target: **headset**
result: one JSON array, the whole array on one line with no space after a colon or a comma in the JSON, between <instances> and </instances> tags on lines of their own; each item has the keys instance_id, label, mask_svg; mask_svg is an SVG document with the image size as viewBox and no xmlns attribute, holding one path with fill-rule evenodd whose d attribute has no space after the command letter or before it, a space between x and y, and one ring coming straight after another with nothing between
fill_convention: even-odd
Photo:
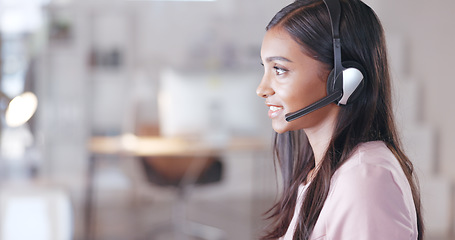
<instances>
[{"instance_id":1,"label":"headset","mask_svg":"<svg viewBox=\"0 0 455 240\"><path fill-rule=\"evenodd\" d=\"M341 56L340 27L341 7L340 0L323 0L329 13L331 23L334 57L334 67L327 80L327 96L304 108L294 112L288 113L285 116L286 121L290 122L327 105L333 102L339 105L346 105L356 100L360 94L363 88L365 72L363 67L359 63L351 61L342 62Z\"/></svg>"}]
</instances>

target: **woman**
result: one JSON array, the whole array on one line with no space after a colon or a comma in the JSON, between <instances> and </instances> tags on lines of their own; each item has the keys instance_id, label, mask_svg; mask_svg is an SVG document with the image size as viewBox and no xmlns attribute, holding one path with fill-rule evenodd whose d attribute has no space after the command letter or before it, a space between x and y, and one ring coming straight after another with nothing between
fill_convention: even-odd
<instances>
[{"instance_id":1,"label":"woman","mask_svg":"<svg viewBox=\"0 0 455 240\"><path fill-rule=\"evenodd\" d=\"M341 10L340 24L335 27L336 19L331 15L325 2L320 0L303 0L292 3L276 14L267 27L261 50L261 57L265 70L263 78L257 89L257 94L265 99L273 129L277 132L275 139L275 152L282 174L284 185L282 196L269 212L272 223L263 239L323 239L360 240L423 239L423 225L421 213L419 192L412 164L401 149L392 115L390 82L383 29L373 10L359 0L340 0ZM327 96L327 82L334 77L329 75L334 66L336 51L333 44L337 27L341 41L341 60L346 61L355 61L361 66L363 79L360 89L356 91L357 98L343 106L332 103L288 122L285 117Z\"/></svg>"}]
</instances>

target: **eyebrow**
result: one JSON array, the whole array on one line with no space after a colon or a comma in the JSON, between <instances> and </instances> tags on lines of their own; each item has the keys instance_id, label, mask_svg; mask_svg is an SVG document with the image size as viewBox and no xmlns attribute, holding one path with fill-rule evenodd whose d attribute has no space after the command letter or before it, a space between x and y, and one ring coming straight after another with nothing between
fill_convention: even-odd
<instances>
[{"instance_id":1,"label":"eyebrow","mask_svg":"<svg viewBox=\"0 0 455 240\"><path fill-rule=\"evenodd\" d=\"M266 58L266 61L268 62L277 61L275 60L281 61L292 62L292 61L284 57L278 56L274 56Z\"/></svg>"}]
</instances>

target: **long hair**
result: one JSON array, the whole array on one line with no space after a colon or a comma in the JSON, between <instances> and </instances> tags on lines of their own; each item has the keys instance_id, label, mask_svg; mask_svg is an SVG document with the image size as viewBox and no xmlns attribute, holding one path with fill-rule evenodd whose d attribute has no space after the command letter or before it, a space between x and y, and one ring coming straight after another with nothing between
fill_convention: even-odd
<instances>
[{"instance_id":1,"label":"long hair","mask_svg":"<svg viewBox=\"0 0 455 240\"><path fill-rule=\"evenodd\" d=\"M359 0L341 0L341 9L340 35L342 47L342 61L354 61L362 65L366 71L364 87L358 100L349 105L341 107L333 135L316 175L308 187L299 216L294 239L302 240L309 239L329 192L331 178L335 171L348 159L357 145L363 142L382 140L397 158L409 182L413 196L417 215L418 235L419 240L423 239L424 228L421 212L421 204L419 190L412 164L402 150L393 117L391 98L391 86L384 32L379 19L371 8ZM308 173L315 167L315 159L307 137L302 129L275 135L274 151L276 160L282 172L284 187L282 196L268 212L268 217L273 220L270 229L262 239L275 239L284 235L291 221L296 204L298 187L306 181ZM325 64L330 70L334 63L330 16L322 0L297 0L279 11L270 22L266 30L277 27L284 29L302 46L302 51L317 60Z\"/></svg>"}]
</instances>

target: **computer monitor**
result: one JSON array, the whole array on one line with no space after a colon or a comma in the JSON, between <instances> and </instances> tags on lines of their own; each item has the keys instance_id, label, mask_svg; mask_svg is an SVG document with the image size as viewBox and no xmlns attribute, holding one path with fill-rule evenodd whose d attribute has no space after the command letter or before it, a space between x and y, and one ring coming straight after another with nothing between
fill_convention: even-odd
<instances>
[{"instance_id":1,"label":"computer monitor","mask_svg":"<svg viewBox=\"0 0 455 240\"><path fill-rule=\"evenodd\" d=\"M161 74L158 106L159 110L160 132L162 136L173 137L177 136L211 138L231 136L249 136L261 134L267 123L266 107L263 100L256 95L256 89L262 77L262 72L230 71L211 72L207 71L188 71L168 69Z\"/></svg>"}]
</instances>

